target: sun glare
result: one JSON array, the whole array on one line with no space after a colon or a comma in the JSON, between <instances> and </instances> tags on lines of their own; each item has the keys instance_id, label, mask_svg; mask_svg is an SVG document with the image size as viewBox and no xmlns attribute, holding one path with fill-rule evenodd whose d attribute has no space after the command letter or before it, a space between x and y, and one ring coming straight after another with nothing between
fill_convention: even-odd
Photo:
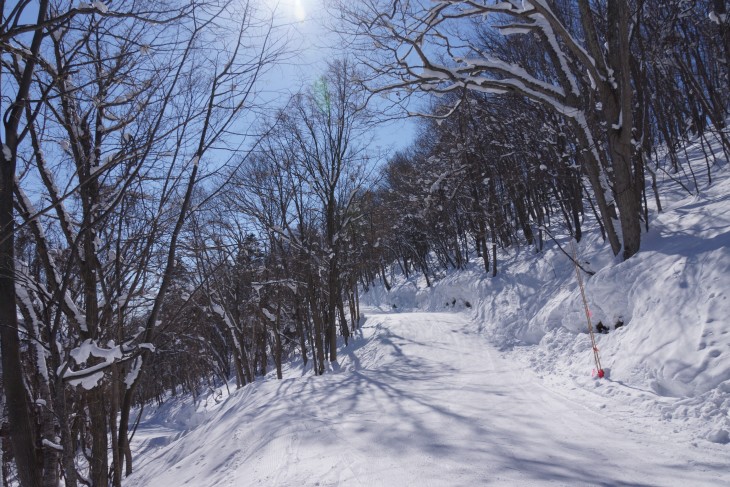
<instances>
[{"instance_id":1,"label":"sun glare","mask_svg":"<svg viewBox=\"0 0 730 487\"><path fill-rule=\"evenodd\" d=\"M299 21L304 21L306 18L306 12L304 8L303 1L304 0L295 0L294 3L294 14L295 18Z\"/></svg>"},{"instance_id":2,"label":"sun glare","mask_svg":"<svg viewBox=\"0 0 730 487\"><path fill-rule=\"evenodd\" d=\"M305 7L306 0L264 0L265 4L270 6L275 13L283 19L290 21L294 20L298 22L306 21L307 17L307 11Z\"/></svg>"}]
</instances>

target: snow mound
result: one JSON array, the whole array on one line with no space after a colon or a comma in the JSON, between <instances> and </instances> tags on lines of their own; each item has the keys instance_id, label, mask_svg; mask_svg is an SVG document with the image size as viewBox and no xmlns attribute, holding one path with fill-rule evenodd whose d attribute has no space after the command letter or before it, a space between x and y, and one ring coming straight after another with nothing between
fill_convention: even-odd
<instances>
[{"instance_id":1,"label":"snow mound","mask_svg":"<svg viewBox=\"0 0 730 487\"><path fill-rule=\"evenodd\" d=\"M578 247L578 260L595 275L582 274L594 327L600 322L610 332L596 335L601 360L609 383L618 387L602 388L602 394L633 394L636 406L695 430L697 435L715 443L727 443L730 426L730 217L730 176L725 163L712 169L715 180L710 186L699 173L696 194L689 194L674 184L664 184L660 190L663 208L650 223L650 230L643 235L642 250L626 262L611 258L610 249L600 239L598 229L589 229ZM560 386L573 385L594 389L595 364L587 330L586 316L572 261L551 241L541 253L524 248L500 254L499 273L494 279L485 273L480 258L470 263L466 270L449 273L427 288L422 276L392 276L395 285L388 293L380 285L364 295L363 302L385 308L434 310L457 309L471 312L475 327L500 349ZM572 253L567 237L558 238L566 253ZM688 153L700 155L700 147L688 147ZM699 157L694 163L698 168L706 165Z\"/></svg>"}]
</instances>

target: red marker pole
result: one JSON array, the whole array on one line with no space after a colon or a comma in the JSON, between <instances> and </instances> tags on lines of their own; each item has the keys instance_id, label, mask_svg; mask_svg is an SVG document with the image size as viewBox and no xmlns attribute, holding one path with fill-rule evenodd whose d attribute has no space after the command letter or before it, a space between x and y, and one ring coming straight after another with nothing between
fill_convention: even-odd
<instances>
[{"instance_id":1,"label":"red marker pole","mask_svg":"<svg viewBox=\"0 0 730 487\"><path fill-rule=\"evenodd\" d=\"M586 316L588 329L591 340L594 355L594 359L596 366L597 374L599 378L604 378L605 374L602 368L594 333L591 319L592 313L588 306L586 295L582 278L577 261L577 257L576 248L574 243L571 239L571 243L573 252L573 261L575 265L577 278L583 302Z\"/></svg>"}]
</instances>

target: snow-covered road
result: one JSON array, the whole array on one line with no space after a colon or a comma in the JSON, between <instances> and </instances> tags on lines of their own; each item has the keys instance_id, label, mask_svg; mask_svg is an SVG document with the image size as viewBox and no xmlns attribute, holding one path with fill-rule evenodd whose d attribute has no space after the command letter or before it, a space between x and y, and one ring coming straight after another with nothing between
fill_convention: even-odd
<instances>
[{"instance_id":1,"label":"snow-covered road","mask_svg":"<svg viewBox=\"0 0 730 487\"><path fill-rule=\"evenodd\" d=\"M385 486L568 485L679 485L683 486L726 485L730 480L730 454L726 446L694 442L659 419L631 413L630 406L617 399L593 401L589 390L548 389L535 374L504 357L475 332L467 316L456 313L369 313L361 334L341 354L340 367L322 377L305 376L263 381L234 393L207 415L201 424L175 439L156 438L160 425L142 426L138 436L137 472L126 481L126 485L265 486L340 485Z\"/></svg>"}]
</instances>

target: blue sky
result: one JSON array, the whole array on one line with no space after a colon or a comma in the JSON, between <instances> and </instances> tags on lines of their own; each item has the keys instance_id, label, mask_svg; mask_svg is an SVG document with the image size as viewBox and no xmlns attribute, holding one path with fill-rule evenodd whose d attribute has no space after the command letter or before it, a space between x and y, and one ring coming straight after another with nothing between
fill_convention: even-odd
<instances>
[{"instance_id":1,"label":"blue sky","mask_svg":"<svg viewBox=\"0 0 730 487\"><path fill-rule=\"evenodd\" d=\"M287 28L291 41L291 47L297 51L288 61L274 68L267 76L264 83L273 96L285 97L296 92L303 87L310 86L325 71L327 61L346 55L342 48L340 39L327 28L334 20L324 4L324 0L262 0L267 8L275 10L276 24ZM388 123L375 130L374 144L383 149L393 148L395 150L404 148L414 139L415 125L412 120L397 120Z\"/></svg>"}]
</instances>

